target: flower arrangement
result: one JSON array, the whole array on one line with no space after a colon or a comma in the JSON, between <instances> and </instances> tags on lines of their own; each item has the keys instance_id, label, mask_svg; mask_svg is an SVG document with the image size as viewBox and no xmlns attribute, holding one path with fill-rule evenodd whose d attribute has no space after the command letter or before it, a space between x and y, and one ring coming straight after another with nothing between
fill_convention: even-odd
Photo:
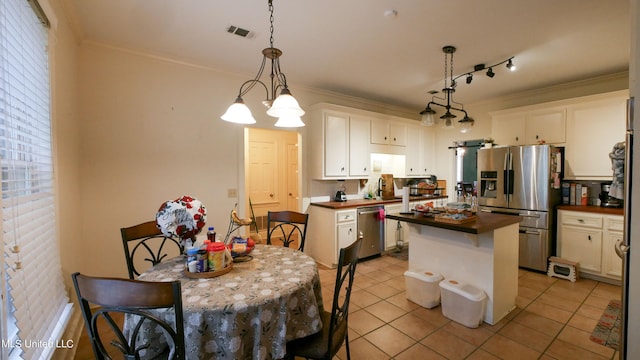
<instances>
[{"instance_id":1,"label":"flower arrangement","mask_svg":"<svg viewBox=\"0 0 640 360\"><path fill-rule=\"evenodd\" d=\"M162 204L156 215L157 226L165 236L178 236L181 240L183 246L191 246L195 241L195 236L205 227L206 221L206 208L200 201L190 196L183 196L172 201L168 201Z\"/></svg>"}]
</instances>

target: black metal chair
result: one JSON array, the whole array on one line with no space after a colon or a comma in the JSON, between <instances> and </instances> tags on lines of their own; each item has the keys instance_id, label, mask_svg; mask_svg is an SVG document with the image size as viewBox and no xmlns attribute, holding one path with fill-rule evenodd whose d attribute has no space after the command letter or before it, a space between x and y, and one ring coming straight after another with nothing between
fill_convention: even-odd
<instances>
[{"instance_id":1,"label":"black metal chair","mask_svg":"<svg viewBox=\"0 0 640 360\"><path fill-rule=\"evenodd\" d=\"M146 267L151 267L161 263L163 259L169 256L169 258L182 254L184 250L179 239L165 236L157 226L155 221L151 221L126 228L121 228L121 234L128 270L129 278L134 279L144 271L142 267L148 262Z\"/></svg>"},{"instance_id":2,"label":"black metal chair","mask_svg":"<svg viewBox=\"0 0 640 360\"><path fill-rule=\"evenodd\" d=\"M96 359L111 359L114 353L121 352L116 358L139 359L140 351L146 349L150 344L137 336L142 333L141 328L142 323L156 325L158 329L162 329L166 341L167 347L160 357L164 359L176 359L181 360L185 358L184 328L180 281L166 282L150 282L128 279L92 277L75 272L72 277L76 293L94 354ZM153 309L172 309L174 316L170 322L162 319L152 312ZM132 321L133 326L125 331L123 322L119 323L118 319L122 320L125 315L133 316Z\"/></svg>"},{"instance_id":3,"label":"black metal chair","mask_svg":"<svg viewBox=\"0 0 640 360\"><path fill-rule=\"evenodd\" d=\"M285 247L289 247L291 243L297 239L299 242L298 250L303 251L304 249L307 227L309 215L293 211L285 211L273 212L269 211L267 218L267 244L272 246L272 241L276 239L280 239Z\"/></svg>"},{"instance_id":4,"label":"black metal chair","mask_svg":"<svg viewBox=\"0 0 640 360\"><path fill-rule=\"evenodd\" d=\"M323 324L322 330L315 334L302 338L291 341L287 343L287 358L292 359L296 356L303 357L309 359L332 359L344 342L345 343L347 355L347 359L350 359L350 354L348 336L348 322L350 295L352 290L356 267L358 260L358 255L362 239L358 239L354 243L347 247L341 249L338 264L331 312L324 311L321 315Z\"/></svg>"}]
</instances>

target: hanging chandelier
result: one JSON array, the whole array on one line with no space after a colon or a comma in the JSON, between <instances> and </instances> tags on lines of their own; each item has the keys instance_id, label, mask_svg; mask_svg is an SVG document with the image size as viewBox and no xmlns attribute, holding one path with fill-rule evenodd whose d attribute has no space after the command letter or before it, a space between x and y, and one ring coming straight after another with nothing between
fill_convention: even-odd
<instances>
[{"instance_id":1,"label":"hanging chandelier","mask_svg":"<svg viewBox=\"0 0 640 360\"><path fill-rule=\"evenodd\" d=\"M221 117L222 120L234 123L243 124L255 124L256 122L249 109L244 103L243 96L251 90L255 85L259 84L263 86L267 93L267 98L262 102L267 108L267 115L279 118L275 124L276 127L300 127L305 125L301 119L305 112L300 107L297 101L292 95L287 85L286 78L280 67L279 59L283 52L273 46L274 40L273 34L274 32L273 0L268 0L270 16L270 46L262 50L263 58L258 72L255 78L244 82L241 86L237 97L235 101ZM270 81L270 87L260 80L268 60L269 59L271 64ZM276 97L277 90L281 93Z\"/></svg>"},{"instance_id":2,"label":"hanging chandelier","mask_svg":"<svg viewBox=\"0 0 640 360\"><path fill-rule=\"evenodd\" d=\"M466 84L472 83L474 73L487 69L484 63L473 66L475 70L453 77L453 55L457 49L453 46L444 46L442 49L445 55L444 70L444 87L442 90L445 96L444 98L433 96L431 100L420 114L422 115L421 124L425 126L432 126L436 124L435 116L436 112L431 106L445 108L445 113L441 116L443 128L451 129L455 127L454 120L458 116L451 112L451 110L462 113L463 117L456 122L462 133L469 132L474 124L474 119L469 117L462 104L453 100L453 94L457 85L456 80L466 75ZM489 66L486 75L492 79L495 75L493 68L502 64L507 63L506 67L513 72L516 68L513 62L513 57ZM445 102L446 104L436 102L435 99Z\"/></svg>"}]
</instances>

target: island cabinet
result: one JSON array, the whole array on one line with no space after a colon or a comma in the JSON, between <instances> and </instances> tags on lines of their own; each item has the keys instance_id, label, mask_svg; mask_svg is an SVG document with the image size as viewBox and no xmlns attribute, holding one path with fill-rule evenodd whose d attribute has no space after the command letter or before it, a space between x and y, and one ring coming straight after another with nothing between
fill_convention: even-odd
<instances>
[{"instance_id":1,"label":"island cabinet","mask_svg":"<svg viewBox=\"0 0 640 360\"><path fill-rule=\"evenodd\" d=\"M351 114L346 111L341 111L330 108L314 108L311 113L313 120L309 122L309 131L315 135L309 137L309 158L311 165L310 169L312 178L319 179L331 179L360 178L367 177L370 173L370 154L369 145L370 119L365 116Z\"/></svg>"},{"instance_id":2,"label":"island cabinet","mask_svg":"<svg viewBox=\"0 0 640 360\"><path fill-rule=\"evenodd\" d=\"M484 213L478 213L475 220L459 224L440 222L433 218L415 214L386 214L387 219L403 221L408 229L409 247L409 268L418 271L429 271L443 275L445 280L455 280L471 284L483 290L488 298L483 321L494 325L514 309L518 290L518 241L512 241L517 238L520 218L516 216Z\"/></svg>"},{"instance_id":3,"label":"island cabinet","mask_svg":"<svg viewBox=\"0 0 640 360\"><path fill-rule=\"evenodd\" d=\"M579 274L598 279L620 280L622 271L622 261L615 252L616 241L622 241L623 216L598 213L566 210L558 210L558 244L557 252L559 257L579 263Z\"/></svg>"}]
</instances>

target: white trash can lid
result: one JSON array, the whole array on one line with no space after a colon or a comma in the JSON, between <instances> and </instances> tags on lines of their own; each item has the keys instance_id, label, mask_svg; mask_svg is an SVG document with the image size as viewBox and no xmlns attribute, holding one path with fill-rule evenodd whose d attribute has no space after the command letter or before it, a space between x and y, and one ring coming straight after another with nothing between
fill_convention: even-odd
<instances>
[{"instance_id":1,"label":"white trash can lid","mask_svg":"<svg viewBox=\"0 0 640 360\"><path fill-rule=\"evenodd\" d=\"M429 271L411 270L407 270L404 274L405 276L410 277L427 282L438 282L442 280L443 280L443 276L441 274L435 273Z\"/></svg>"},{"instance_id":2,"label":"white trash can lid","mask_svg":"<svg viewBox=\"0 0 640 360\"><path fill-rule=\"evenodd\" d=\"M470 284L451 279L443 281L439 283L440 288L453 292L470 300L475 301L483 301L486 297L486 293L481 289Z\"/></svg>"}]
</instances>

